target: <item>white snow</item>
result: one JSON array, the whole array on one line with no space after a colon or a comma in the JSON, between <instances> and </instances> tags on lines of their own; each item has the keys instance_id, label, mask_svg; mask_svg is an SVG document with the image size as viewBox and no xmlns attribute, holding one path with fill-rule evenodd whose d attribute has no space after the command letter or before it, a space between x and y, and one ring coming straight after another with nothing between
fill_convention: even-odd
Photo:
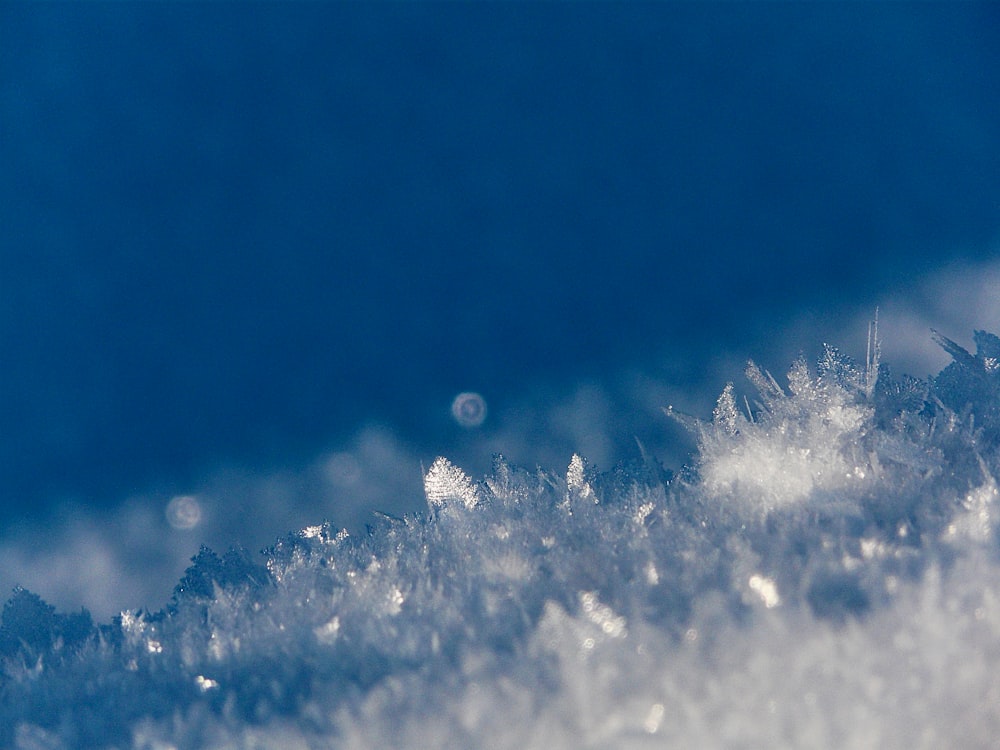
<instances>
[{"instance_id":1,"label":"white snow","mask_svg":"<svg viewBox=\"0 0 1000 750\"><path fill-rule=\"evenodd\" d=\"M429 505L433 508L445 506L455 500L470 509L479 504L479 494L471 479L460 469L443 457L438 457L424 476L424 484L425 494Z\"/></svg>"},{"instance_id":2,"label":"white snow","mask_svg":"<svg viewBox=\"0 0 1000 750\"><path fill-rule=\"evenodd\" d=\"M565 473L520 469L501 458L481 482L444 457L423 473L427 510L403 517L379 516L364 535L317 523L278 541L263 554L199 552L162 611L130 609L108 624L95 624L86 612L61 613L21 589L4 606L0 628L0 746L22 748L129 747L488 748L989 748L1000 734L1000 564L998 553L1000 446L1000 338L976 331L974 354L941 335L938 339L953 361L934 379L899 378L879 365L876 348L861 367L828 347L815 368L797 360L783 381L752 364L746 370L756 396L738 399L736 386L725 387L709 422L671 412L695 434L699 449L692 463L672 474L647 455L602 474L574 453ZM316 469L338 476L364 475L370 463L341 452ZM182 528L200 500L180 497L174 510Z\"/></svg>"},{"instance_id":3,"label":"white snow","mask_svg":"<svg viewBox=\"0 0 1000 750\"><path fill-rule=\"evenodd\" d=\"M836 492L864 479L872 471L862 448L862 439L869 428L874 411L870 404L857 398L860 384L839 382L835 376L813 378L802 360L798 360L788 374L788 394L768 373L763 373L751 362L747 369L747 377L758 389L760 396L755 414L747 403L748 415L741 412L734 399L732 384L726 387L719 399L710 425L697 424L701 447L700 473L704 490L715 496L731 496L735 502L757 502L767 509L795 502L811 496L815 491Z\"/></svg>"}]
</instances>

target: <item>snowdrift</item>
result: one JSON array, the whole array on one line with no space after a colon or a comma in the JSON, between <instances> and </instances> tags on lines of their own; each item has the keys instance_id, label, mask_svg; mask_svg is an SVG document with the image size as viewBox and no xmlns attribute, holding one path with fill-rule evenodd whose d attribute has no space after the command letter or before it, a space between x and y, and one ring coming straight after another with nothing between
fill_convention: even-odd
<instances>
[{"instance_id":1,"label":"snowdrift","mask_svg":"<svg viewBox=\"0 0 1000 750\"><path fill-rule=\"evenodd\" d=\"M519 469L498 457L492 474L477 482L442 457L425 472L426 514L403 518L377 516L367 535L351 536L326 523L291 534L260 554L201 550L162 611L126 611L109 624L95 625L87 612L61 614L28 591L17 589L4 607L0 632L0 746L17 748L396 747L582 748L723 747L851 748L990 747L1000 735L1000 572L996 476L1000 476L1000 337L976 331L974 354L935 334L954 362L929 381L894 376L880 363L876 339L863 366L830 349L814 367L797 361L783 384L751 363L746 371L755 396L725 388L708 423L667 410L697 435L699 450L691 465L673 474L648 456L600 474L574 454L565 473Z\"/></svg>"}]
</instances>

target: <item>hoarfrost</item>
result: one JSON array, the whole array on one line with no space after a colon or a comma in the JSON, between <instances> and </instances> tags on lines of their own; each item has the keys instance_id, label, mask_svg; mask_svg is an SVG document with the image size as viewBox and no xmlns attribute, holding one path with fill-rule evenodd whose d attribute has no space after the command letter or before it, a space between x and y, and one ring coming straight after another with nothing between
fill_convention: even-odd
<instances>
[{"instance_id":1,"label":"hoarfrost","mask_svg":"<svg viewBox=\"0 0 1000 750\"><path fill-rule=\"evenodd\" d=\"M566 478L567 493L566 498L568 503L580 502L592 504L597 502L597 498L590 483L586 477L586 470L584 461L579 455L574 454L567 469Z\"/></svg>"},{"instance_id":2,"label":"hoarfrost","mask_svg":"<svg viewBox=\"0 0 1000 750\"><path fill-rule=\"evenodd\" d=\"M433 463L424 478L425 495L429 504L432 508L446 505L451 501L457 501L461 503L467 508L474 508L479 502L478 493L471 479L460 469L443 457L439 457Z\"/></svg>"},{"instance_id":3,"label":"hoarfrost","mask_svg":"<svg viewBox=\"0 0 1000 750\"><path fill-rule=\"evenodd\" d=\"M788 373L788 394L774 379L751 362L747 369L747 377L758 389L757 411L745 417L737 408L731 383L723 392L716 406L711 425L697 425L700 438L700 473L704 489L713 496L729 496L757 503L767 509L799 501L812 495L815 490L838 491L865 477L871 471L862 448L874 412L852 380L827 376L812 377L804 361L799 360Z\"/></svg>"},{"instance_id":4,"label":"hoarfrost","mask_svg":"<svg viewBox=\"0 0 1000 750\"><path fill-rule=\"evenodd\" d=\"M726 386L708 422L672 413L697 434L698 457L675 476L649 458L599 474L574 454L564 475L520 469L498 457L493 472L479 484L445 458L436 459L423 477L428 513L401 519L377 515L367 535L354 537L325 522L288 535L258 557L241 550L198 553L164 610L128 610L109 624L95 626L87 613L60 614L32 593L18 589L4 607L0 624L0 746L21 748L281 746L310 748L463 747L519 748L646 747L991 747L1000 730L1000 596L997 476L1000 458L1000 338L977 331L975 355L935 333L954 362L930 381L896 378L881 364L874 331L863 367L828 348L815 369L796 361L784 384L751 363L746 373L758 396L737 401L735 385Z\"/></svg>"}]
</instances>

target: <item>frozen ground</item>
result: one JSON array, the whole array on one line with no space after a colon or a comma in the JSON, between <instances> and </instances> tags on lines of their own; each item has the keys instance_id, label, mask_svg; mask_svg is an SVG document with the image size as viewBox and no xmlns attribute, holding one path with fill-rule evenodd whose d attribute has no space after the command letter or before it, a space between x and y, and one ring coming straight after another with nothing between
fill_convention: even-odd
<instances>
[{"instance_id":1,"label":"frozen ground","mask_svg":"<svg viewBox=\"0 0 1000 750\"><path fill-rule=\"evenodd\" d=\"M562 471L520 468L501 458L480 482L446 458L424 467L424 510L377 517L365 532L348 533L323 523L289 534L260 555L238 550L200 551L163 608L126 610L109 622L95 622L87 612L61 612L22 589L4 606L0 636L0 745L22 748L103 747L568 747L989 747L1000 730L1000 579L996 478L1000 473L1000 338L977 331L970 350L937 333L934 339L952 362L931 378L912 378L883 366L875 337L857 362L826 346L814 362L798 359L782 379L750 363L747 383L724 387L709 420L667 410L692 433L698 448L691 465L671 472L648 453L600 473L575 453ZM390 439L371 432L348 456L328 457L323 470L358 476L393 451ZM170 517L179 528L196 521L201 508L194 500L175 502Z\"/></svg>"}]
</instances>

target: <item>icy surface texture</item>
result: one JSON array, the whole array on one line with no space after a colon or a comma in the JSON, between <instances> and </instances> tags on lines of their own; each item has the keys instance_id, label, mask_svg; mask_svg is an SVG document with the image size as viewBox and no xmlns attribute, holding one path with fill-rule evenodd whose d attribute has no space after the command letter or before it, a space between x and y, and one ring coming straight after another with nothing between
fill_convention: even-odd
<instances>
[{"instance_id":1,"label":"icy surface texture","mask_svg":"<svg viewBox=\"0 0 1000 750\"><path fill-rule=\"evenodd\" d=\"M17 590L3 609L0 637L0 746L20 748L385 747L596 748L703 747L989 748L1000 733L1000 576L996 477L1000 471L1000 338L976 332L976 354L938 336L955 361L933 380L894 379L878 362L877 346L861 368L830 348L815 368L795 362L784 385L751 363L746 374L757 395L738 398L735 386L724 389L709 423L676 414L699 438L698 456L675 476L649 458L599 474L574 454L565 473L519 469L498 458L493 472L479 483L442 457L425 472L426 514L402 519L378 515L367 535L350 536L325 523L290 535L260 555L200 551L162 612L126 611L111 624L95 626L87 613L59 614L28 591Z\"/></svg>"}]
</instances>

